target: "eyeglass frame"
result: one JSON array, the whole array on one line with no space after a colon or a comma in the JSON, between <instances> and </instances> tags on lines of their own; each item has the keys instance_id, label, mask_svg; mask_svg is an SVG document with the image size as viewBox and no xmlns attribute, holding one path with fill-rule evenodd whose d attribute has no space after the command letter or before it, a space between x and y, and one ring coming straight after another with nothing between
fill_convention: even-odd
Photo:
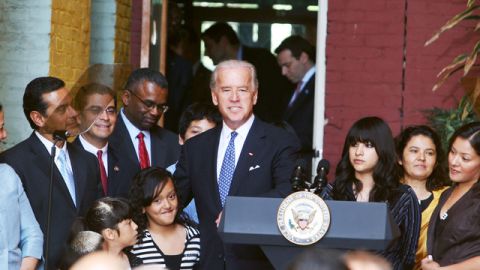
<instances>
[{"instance_id":1,"label":"eyeglass frame","mask_svg":"<svg viewBox=\"0 0 480 270\"><path fill-rule=\"evenodd\" d=\"M127 89L126 90L139 100L148 110L152 110L156 107L159 112L161 112L161 114L163 114L167 112L169 108L169 106L165 104L159 104L152 102L154 104L149 104L150 101L146 101L141 98L131 90Z\"/></svg>"}]
</instances>

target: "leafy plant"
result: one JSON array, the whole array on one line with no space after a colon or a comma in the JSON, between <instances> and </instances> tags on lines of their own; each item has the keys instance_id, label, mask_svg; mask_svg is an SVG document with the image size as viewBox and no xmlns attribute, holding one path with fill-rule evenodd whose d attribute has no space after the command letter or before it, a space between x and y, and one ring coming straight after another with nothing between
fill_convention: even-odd
<instances>
[{"instance_id":1,"label":"leafy plant","mask_svg":"<svg viewBox=\"0 0 480 270\"><path fill-rule=\"evenodd\" d=\"M478 118L468 97L464 96L461 100L457 108L449 109L436 108L425 110L424 113L431 127L437 132L441 139L442 143L443 149L448 149L448 144L449 140L453 134L456 129L463 125L471 122L478 121Z\"/></svg>"}]
</instances>

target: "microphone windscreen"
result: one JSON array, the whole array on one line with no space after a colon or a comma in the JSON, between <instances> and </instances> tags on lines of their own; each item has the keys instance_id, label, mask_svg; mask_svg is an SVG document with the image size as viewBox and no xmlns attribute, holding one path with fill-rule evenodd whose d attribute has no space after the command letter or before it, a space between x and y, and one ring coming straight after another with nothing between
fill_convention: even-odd
<instances>
[{"instance_id":1,"label":"microphone windscreen","mask_svg":"<svg viewBox=\"0 0 480 270\"><path fill-rule=\"evenodd\" d=\"M317 175L320 171L322 167L323 168L325 172L325 174L328 174L330 165L329 161L325 159L321 159L323 160L320 160L317 166Z\"/></svg>"}]
</instances>

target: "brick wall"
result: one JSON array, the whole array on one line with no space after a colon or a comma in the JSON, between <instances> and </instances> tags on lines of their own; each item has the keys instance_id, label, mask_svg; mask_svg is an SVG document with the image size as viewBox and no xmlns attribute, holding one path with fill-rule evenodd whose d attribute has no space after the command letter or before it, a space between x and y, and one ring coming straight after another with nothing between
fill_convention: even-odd
<instances>
[{"instance_id":1,"label":"brick wall","mask_svg":"<svg viewBox=\"0 0 480 270\"><path fill-rule=\"evenodd\" d=\"M114 63L129 63L130 59L130 44L131 28L132 0L117 0L116 12L115 35L115 42Z\"/></svg>"},{"instance_id":2,"label":"brick wall","mask_svg":"<svg viewBox=\"0 0 480 270\"><path fill-rule=\"evenodd\" d=\"M7 141L7 148L26 138L31 133L31 129L24 115L22 107L22 99L25 87L27 83L36 77L43 76L47 76L49 71L50 21L51 15L50 0L39 0L35 1L3 1L0 5L0 19L1 23L0 32L0 81L0 101L4 106L6 126L9 134Z\"/></svg>"},{"instance_id":3,"label":"brick wall","mask_svg":"<svg viewBox=\"0 0 480 270\"><path fill-rule=\"evenodd\" d=\"M456 80L451 80L442 88L433 93L431 89L434 84L438 72L466 47L471 47L469 36L465 34L465 29L458 29L446 34L438 41L427 48L423 47L424 42L449 18L464 8L466 4L465 0L343 0L329 2L327 48L326 99L326 116L329 122L325 129L324 146L324 156L335 166L339 160L345 136L352 124L361 117L372 115L380 116L389 123L395 136L404 125L425 123L421 111L435 106L447 108L452 106L462 94ZM404 47L405 46L405 72L403 75ZM330 173L330 178L334 179L334 173ZM408 18L405 25L405 13Z\"/></svg>"},{"instance_id":4,"label":"brick wall","mask_svg":"<svg viewBox=\"0 0 480 270\"><path fill-rule=\"evenodd\" d=\"M51 32L50 61L50 69L49 74L60 78L64 80L69 88L73 86L78 78L85 72L89 65L90 43L90 0L52 0Z\"/></svg>"}]
</instances>

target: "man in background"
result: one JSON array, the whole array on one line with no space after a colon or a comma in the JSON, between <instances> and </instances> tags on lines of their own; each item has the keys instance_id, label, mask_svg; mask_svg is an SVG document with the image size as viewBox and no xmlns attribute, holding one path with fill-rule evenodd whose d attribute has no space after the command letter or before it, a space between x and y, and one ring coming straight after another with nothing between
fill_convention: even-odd
<instances>
[{"instance_id":1,"label":"man in background","mask_svg":"<svg viewBox=\"0 0 480 270\"><path fill-rule=\"evenodd\" d=\"M104 85L96 83L90 83L80 88L77 94L75 102L80 115L80 127L81 133L73 142L92 154L97 158L100 172L103 196L114 196L113 190L117 190L118 182L116 178L118 171L118 155L113 148L108 145L108 140L114 129L117 118L117 105L115 93L112 89Z\"/></svg>"},{"instance_id":2,"label":"man in background","mask_svg":"<svg viewBox=\"0 0 480 270\"><path fill-rule=\"evenodd\" d=\"M180 151L180 147L178 143L178 137L173 133L156 125L157 121L168 109L167 103L168 89L167 79L158 71L148 68L141 68L132 72L128 79L122 96L123 106L118 115L118 119L113 132L109 139L109 144L119 156L118 163L116 167L116 177L117 181L115 189L110 191L113 196L128 197L128 193L134 176L142 169L154 166L159 166L165 168L175 163L178 159Z\"/></svg>"},{"instance_id":3,"label":"man in background","mask_svg":"<svg viewBox=\"0 0 480 270\"><path fill-rule=\"evenodd\" d=\"M284 114L283 118L295 131L301 142L302 146L301 156L311 165L311 160L313 156L313 144L312 146L313 132L314 100L315 92L315 48L306 40L299 36L295 35L287 38L276 48L277 60L283 75L296 85L296 89L291 96ZM312 170L308 168L308 173Z\"/></svg>"},{"instance_id":4,"label":"man in background","mask_svg":"<svg viewBox=\"0 0 480 270\"><path fill-rule=\"evenodd\" d=\"M204 42L207 56L210 57L215 65L226 60L243 60L252 64L256 68L259 83L258 94L258 101L255 107L255 115L265 121L270 122L276 122L281 121L284 108L290 93L291 84L285 78L281 76L280 70L273 55L269 50L262 48L254 48L242 45L237 35L230 25L224 22L217 22L202 33L201 37Z\"/></svg>"}]
</instances>

